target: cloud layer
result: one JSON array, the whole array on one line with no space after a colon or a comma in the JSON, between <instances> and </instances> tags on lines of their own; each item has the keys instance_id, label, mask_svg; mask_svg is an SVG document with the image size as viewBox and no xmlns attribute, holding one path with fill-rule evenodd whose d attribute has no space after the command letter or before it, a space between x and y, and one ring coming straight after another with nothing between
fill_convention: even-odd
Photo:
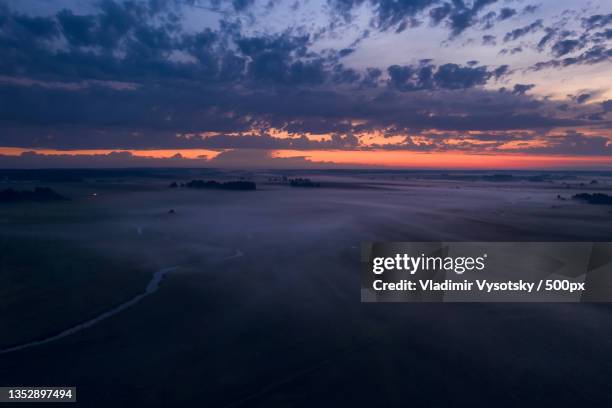
<instances>
[{"instance_id":1,"label":"cloud layer","mask_svg":"<svg viewBox=\"0 0 612 408\"><path fill-rule=\"evenodd\" d=\"M551 77L571 68L597 66L610 67L612 14L585 11L576 21L576 29L566 30L563 22L573 16L561 13L561 19L541 13L537 5L482 0L449 2L434 0L329 0L323 3L296 1L286 12L302 19L279 30L265 28L285 15L281 4L252 0L218 1L154 0L146 1L92 0L87 9L42 9L34 3L0 3L0 147L72 149L179 149L344 150L386 150L441 151L598 155L610 155L611 116L605 80L598 88L579 89L563 100L547 98L541 85L528 81L530 75L549 70ZM396 56L392 43L413 39L411 32L442 34L442 47L466 47L462 61L436 58L435 52L407 57L397 55L397 63L357 63L368 51L368 41L386 41L390 61ZM499 55L511 55L528 50L539 58L522 67L504 63L480 63L469 44L487 49L498 48Z\"/></svg>"}]
</instances>

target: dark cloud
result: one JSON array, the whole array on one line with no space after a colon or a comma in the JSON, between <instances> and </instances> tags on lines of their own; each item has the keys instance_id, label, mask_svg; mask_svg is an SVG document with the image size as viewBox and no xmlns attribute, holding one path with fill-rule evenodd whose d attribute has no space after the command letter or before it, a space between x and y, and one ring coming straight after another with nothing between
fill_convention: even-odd
<instances>
[{"instance_id":1,"label":"dark cloud","mask_svg":"<svg viewBox=\"0 0 612 408\"><path fill-rule=\"evenodd\" d=\"M414 17L417 13L438 2L434 0L408 0L399 2L391 0L374 0L379 27L386 29L406 21L406 17Z\"/></svg>"},{"instance_id":2,"label":"dark cloud","mask_svg":"<svg viewBox=\"0 0 612 408\"><path fill-rule=\"evenodd\" d=\"M59 36L59 30L54 20L43 17L32 17L25 15L14 15L14 23L30 33L32 36L50 39L55 38Z\"/></svg>"},{"instance_id":3,"label":"dark cloud","mask_svg":"<svg viewBox=\"0 0 612 408\"><path fill-rule=\"evenodd\" d=\"M144 3L120 3L107 0L100 3L99 12L94 14L78 15L69 10L62 10L54 17L46 17L47 25L57 24L64 40L68 43L68 47L50 47L48 36L56 35L51 31L46 31L47 37L24 38L13 30L13 23L18 16L9 12L5 15L9 23L0 30L0 53L11 58L3 58L0 62L0 74L9 75L19 74L33 77L58 78L62 80L107 79L118 81L133 79L143 80L145 71L148 78L193 77L212 70L210 66L181 64L169 58L172 52L187 48L192 35L181 36L175 32L177 26L171 23L158 25L157 21L166 22L171 18L169 12L159 17L156 10L144 7ZM209 64L216 64L217 60L211 60Z\"/></svg>"},{"instance_id":4,"label":"dark cloud","mask_svg":"<svg viewBox=\"0 0 612 408\"><path fill-rule=\"evenodd\" d=\"M361 79L361 75L355 70L350 68L346 68L341 64L339 64L334 67L332 75L332 79L334 83L341 84L353 84L357 82Z\"/></svg>"},{"instance_id":5,"label":"dark cloud","mask_svg":"<svg viewBox=\"0 0 612 408\"><path fill-rule=\"evenodd\" d=\"M531 89L535 87L535 85L533 84L515 84L513 88L512 93L519 95L523 95L524 94Z\"/></svg>"},{"instance_id":6,"label":"dark cloud","mask_svg":"<svg viewBox=\"0 0 612 408\"><path fill-rule=\"evenodd\" d=\"M444 22L451 32L451 37L455 37L470 27L479 23L479 14L489 6L497 2L497 0L475 0L470 3L459 0L446 1L440 0L404 0L400 1L392 0L327 0L333 10L349 21L353 18L352 10L366 3L372 7L375 16L374 21L375 25L379 30L386 31L393 28L399 33L409 26L414 26L419 24L420 13L426 11L432 24L437 25ZM504 8L502 12L503 17L499 21L508 18L512 15L512 9ZM490 16L483 19L490 20Z\"/></svg>"},{"instance_id":7,"label":"dark cloud","mask_svg":"<svg viewBox=\"0 0 612 408\"><path fill-rule=\"evenodd\" d=\"M502 55L507 55L505 54L513 55L517 53L519 53L523 51L523 47L521 46L516 46L518 47L509 48L505 48L499 51L499 54Z\"/></svg>"},{"instance_id":8,"label":"dark cloud","mask_svg":"<svg viewBox=\"0 0 612 408\"><path fill-rule=\"evenodd\" d=\"M388 68L389 80L388 84L391 88L403 91L412 91L438 89L465 89L485 84L490 77L498 77L507 71L507 66L498 67L495 71L490 71L484 66L475 66L478 61L474 61L466 66L462 66L455 64L445 64L437 67L429 63L421 64L417 66L401 66L395 65Z\"/></svg>"},{"instance_id":9,"label":"dark cloud","mask_svg":"<svg viewBox=\"0 0 612 408\"><path fill-rule=\"evenodd\" d=\"M517 11L514 9L506 7L505 7L500 10L498 17L498 21L502 21L512 17L517 14Z\"/></svg>"},{"instance_id":10,"label":"dark cloud","mask_svg":"<svg viewBox=\"0 0 612 408\"><path fill-rule=\"evenodd\" d=\"M418 140L411 137L405 137L403 141L393 144L376 144L368 147L371 149L384 150L401 150L425 152L461 151L467 153L498 153L500 149L507 153L584 156L607 156L612 155L612 149L609 145L610 139L603 136L588 136L574 130L569 130L564 133L543 134L531 132L519 132L513 131L492 133L488 132L470 133L454 132L430 134L420 134Z\"/></svg>"},{"instance_id":11,"label":"dark cloud","mask_svg":"<svg viewBox=\"0 0 612 408\"><path fill-rule=\"evenodd\" d=\"M576 101L578 104L582 104L583 103L591 97L591 95L589 94L581 94L576 97Z\"/></svg>"},{"instance_id":12,"label":"dark cloud","mask_svg":"<svg viewBox=\"0 0 612 408\"><path fill-rule=\"evenodd\" d=\"M377 68L368 68L366 71L361 83L361 86L367 88L377 88L379 80L382 74L382 70Z\"/></svg>"},{"instance_id":13,"label":"dark cloud","mask_svg":"<svg viewBox=\"0 0 612 408\"><path fill-rule=\"evenodd\" d=\"M601 28L606 26L612 24L612 12L611 14L601 15L593 15L589 17L582 20L582 25L585 29L590 30L597 28Z\"/></svg>"},{"instance_id":14,"label":"dark cloud","mask_svg":"<svg viewBox=\"0 0 612 408\"><path fill-rule=\"evenodd\" d=\"M448 3L443 3L441 6L437 7L431 9L429 14L432 22L435 25L439 24L442 21L447 17L448 17L452 10L451 5Z\"/></svg>"},{"instance_id":15,"label":"dark cloud","mask_svg":"<svg viewBox=\"0 0 612 408\"><path fill-rule=\"evenodd\" d=\"M522 9L521 14L531 14L537 11L539 7L539 5L527 5Z\"/></svg>"},{"instance_id":16,"label":"dark cloud","mask_svg":"<svg viewBox=\"0 0 612 408\"><path fill-rule=\"evenodd\" d=\"M518 39L530 33L537 31L543 27L542 21L543 20L539 19L526 26L519 28L513 30L505 34L504 38L504 42L513 41Z\"/></svg>"},{"instance_id":17,"label":"dark cloud","mask_svg":"<svg viewBox=\"0 0 612 408\"><path fill-rule=\"evenodd\" d=\"M603 41L612 39L612 28L608 29L604 31L595 33L591 39L595 42L603 42Z\"/></svg>"},{"instance_id":18,"label":"dark cloud","mask_svg":"<svg viewBox=\"0 0 612 408\"><path fill-rule=\"evenodd\" d=\"M242 38L237 41L237 45L243 54L249 57L251 61L248 66L248 73L253 80L276 82L287 84L321 84L325 79L326 74L321 57L317 57L306 60L298 59L307 56L308 36L291 37L284 35L279 36Z\"/></svg>"},{"instance_id":19,"label":"dark cloud","mask_svg":"<svg viewBox=\"0 0 612 408\"><path fill-rule=\"evenodd\" d=\"M470 67L462 67L456 64L446 64L439 67L434 76L434 81L440 88L451 89L457 89L468 88L484 84L491 75L484 66L472 68Z\"/></svg>"},{"instance_id":20,"label":"dark cloud","mask_svg":"<svg viewBox=\"0 0 612 408\"><path fill-rule=\"evenodd\" d=\"M546 27L545 30L546 34L541 38L537 45L538 49L541 50L554 38L558 31L556 28Z\"/></svg>"},{"instance_id":21,"label":"dark cloud","mask_svg":"<svg viewBox=\"0 0 612 408\"><path fill-rule=\"evenodd\" d=\"M483 80L479 73L444 68L433 81L447 87L432 93L428 90L409 92L395 92L390 88L372 93L369 89L345 92L283 88L275 91L267 89L245 93L192 85L148 88L123 91L95 86L76 91L29 86L5 86L0 92L9 98L0 100L0 123L4 123L0 139L0 145L55 148L112 149L163 147L172 148L222 148L225 143L268 143L296 149L308 149L333 145L305 143L305 139L293 137L288 141L263 138L230 139L228 134L258 130L258 137L273 128L286 131L300 138L305 132L338 135L333 146L347 148L355 141L346 135L394 128L399 133L417 132L426 129L465 130L487 130L528 129L582 125L582 120L556 118L538 110L543 104L521 95L491 93L477 88L451 89ZM217 133L221 135L208 140L199 136L200 132Z\"/></svg>"},{"instance_id":22,"label":"dark cloud","mask_svg":"<svg viewBox=\"0 0 612 408\"><path fill-rule=\"evenodd\" d=\"M288 138L284 138L274 137L267 134L262 134L258 135L249 135L235 136L221 135L209 136L202 139L201 147L213 149L260 149L277 150L281 149L290 150L325 150L329 149L340 150L348 150L356 148L358 144L358 139L352 135L348 135L333 134L329 140L312 140L303 135L298 137Z\"/></svg>"},{"instance_id":23,"label":"dark cloud","mask_svg":"<svg viewBox=\"0 0 612 408\"><path fill-rule=\"evenodd\" d=\"M604 115L601 113L596 113L587 116L587 119L595 121L599 121L604 120Z\"/></svg>"},{"instance_id":24,"label":"dark cloud","mask_svg":"<svg viewBox=\"0 0 612 408\"><path fill-rule=\"evenodd\" d=\"M571 130L562 135L553 135L543 138L545 145L544 147L537 147L528 149L529 153L548 154L573 155L596 156L608 156L612 155L612 149L609 138L602 136L587 136L582 133Z\"/></svg>"},{"instance_id":25,"label":"dark cloud","mask_svg":"<svg viewBox=\"0 0 612 408\"><path fill-rule=\"evenodd\" d=\"M381 30L386 30L403 22L429 7L441 2L438 0L406 0L402 1L384 0L327 0L333 10L340 14L347 20L352 19L352 10L358 7L365 3L369 3L375 11L376 17L376 24Z\"/></svg>"},{"instance_id":26,"label":"dark cloud","mask_svg":"<svg viewBox=\"0 0 612 408\"><path fill-rule=\"evenodd\" d=\"M580 54L575 57L570 57L562 59L555 59L534 64L531 69L536 71L548 68L564 67L574 65L583 65L581 64L590 65L600 63L609 60L612 56L612 49L607 49L605 46L597 45Z\"/></svg>"},{"instance_id":27,"label":"dark cloud","mask_svg":"<svg viewBox=\"0 0 612 408\"><path fill-rule=\"evenodd\" d=\"M147 15L149 10L145 5L133 2L118 3L112 0L101 0L100 5L100 13L95 15L76 15L70 10L64 9L58 13L57 19L67 40L74 46L94 46L106 49L114 49L119 43L132 30L137 31L142 30L145 24L143 17Z\"/></svg>"},{"instance_id":28,"label":"dark cloud","mask_svg":"<svg viewBox=\"0 0 612 408\"><path fill-rule=\"evenodd\" d=\"M493 69L492 75L495 79L499 79L500 78L508 73L509 73L509 66L507 65L502 65L500 66L494 70Z\"/></svg>"},{"instance_id":29,"label":"dark cloud","mask_svg":"<svg viewBox=\"0 0 612 408\"><path fill-rule=\"evenodd\" d=\"M50 30L38 29L39 36L45 34L46 38L20 38L13 28L4 28L1 34L9 40L0 42L0 50L3 55L12 55L13 58L0 60L0 75L54 76L66 80L80 80L87 79L125 81L138 80L205 80L209 83L232 81L246 77L256 81L290 84L313 84L322 83L326 77L323 58L314 54L307 55L309 37L305 35L294 36L288 34L260 37L238 37L234 39L239 52L231 51L227 44L230 28L213 31L209 29L194 33L181 31L173 20L172 13L160 14L158 7L154 11L140 3L127 2L123 3L106 0L100 3L99 13L78 15L69 10L62 10L57 15L57 23L70 48L55 50L42 41L54 33ZM192 58L195 62L172 58L180 52ZM47 18L44 25L52 27L53 18ZM9 15L12 23L20 16ZM155 18L149 17L156 12Z\"/></svg>"},{"instance_id":30,"label":"dark cloud","mask_svg":"<svg viewBox=\"0 0 612 408\"><path fill-rule=\"evenodd\" d=\"M452 2L455 6L449 17L449 23L451 30L451 35L454 36L461 34L465 30L476 23L479 12L491 4L495 3L498 0L475 0L470 8L461 1Z\"/></svg>"},{"instance_id":31,"label":"dark cloud","mask_svg":"<svg viewBox=\"0 0 612 408\"><path fill-rule=\"evenodd\" d=\"M339 56L340 57L344 57L349 55L353 53L356 50L349 48L346 48L342 49L338 52Z\"/></svg>"},{"instance_id":32,"label":"dark cloud","mask_svg":"<svg viewBox=\"0 0 612 408\"><path fill-rule=\"evenodd\" d=\"M81 46L98 45L94 33L92 32L94 28L95 20L93 16L80 16L73 14L73 12L69 10L63 10L58 13L57 17L66 38L72 45Z\"/></svg>"},{"instance_id":33,"label":"dark cloud","mask_svg":"<svg viewBox=\"0 0 612 408\"><path fill-rule=\"evenodd\" d=\"M254 4L255 0L232 0L232 4L235 10L238 11L242 11L246 9Z\"/></svg>"},{"instance_id":34,"label":"dark cloud","mask_svg":"<svg viewBox=\"0 0 612 408\"><path fill-rule=\"evenodd\" d=\"M553 54L557 57L560 57L569 53L571 53L581 48L583 45L581 41L574 39L565 39L567 40L562 40L555 43L552 47Z\"/></svg>"},{"instance_id":35,"label":"dark cloud","mask_svg":"<svg viewBox=\"0 0 612 408\"><path fill-rule=\"evenodd\" d=\"M495 11L491 11L487 13L480 19L481 27L485 30L491 29L494 25L496 21L500 21L496 12Z\"/></svg>"},{"instance_id":36,"label":"dark cloud","mask_svg":"<svg viewBox=\"0 0 612 408\"><path fill-rule=\"evenodd\" d=\"M496 37L493 35L484 35L482 38L482 44L485 45L495 46L497 44L496 41Z\"/></svg>"}]
</instances>

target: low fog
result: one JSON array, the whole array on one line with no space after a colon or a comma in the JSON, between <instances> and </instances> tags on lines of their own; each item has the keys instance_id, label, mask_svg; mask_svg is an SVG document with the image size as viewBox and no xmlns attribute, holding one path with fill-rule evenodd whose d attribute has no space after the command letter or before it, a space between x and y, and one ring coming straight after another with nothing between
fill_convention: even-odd
<instances>
[{"instance_id":1,"label":"low fog","mask_svg":"<svg viewBox=\"0 0 612 408\"><path fill-rule=\"evenodd\" d=\"M170 267L153 292L97 323L54 341L0 355L0 378L11 384L76 384L86 406L262 406L402 406L408 397L418 405L426 404L434 393L440 406L452 406L458 394L475 406L516 406L536 388L552 388L559 402L585 404L589 398L608 399L603 393L612 368L606 356L612 352L612 310L606 305L585 304L360 304L359 262L361 241L610 241L612 207L591 205L570 198L580 192L611 193L612 178L605 174L515 174L511 178L481 173L347 172L211 172L167 170L141 174L86 175L81 181L6 180L0 188L32 189L36 186L50 187L70 200L50 203L0 204L1 294L5 301L0 313L0 350L47 338L112 310L144 292L156 272ZM225 191L168 187L194 179L256 181L256 191ZM291 187L285 180L298 176L316 181L321 187Z\"/></svg>"}]
</instances>

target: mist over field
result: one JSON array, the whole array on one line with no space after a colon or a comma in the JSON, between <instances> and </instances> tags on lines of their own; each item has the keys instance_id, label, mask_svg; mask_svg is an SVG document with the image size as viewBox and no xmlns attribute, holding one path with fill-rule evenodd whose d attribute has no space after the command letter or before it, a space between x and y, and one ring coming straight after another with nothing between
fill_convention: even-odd
<instances>
[{"instance_id":1,"label":"mist over field","mask_svg":"<svg viewBox=\"0 0 612 408\"><path fill-rule=\"evenodd\" d=\"M460 396L464 406L516 406L546 389L559 406L604 406L610 399L607 382L612 371L612 323L610 306L587 304L360 304L359 258L361 241L603 241L611 239L612 207L570 199L575 193L611 193L612 174L604 172L527 172L285 171L149 170L113 170L2 171L0 189L31 190L37 186L50 187L67 201L0 203L0 380L13 385L77 385L79 403L87 407L130 406L406 406L408 401L419 406L454 406ZM256 182L256 191L186 188L179 185L193 179ZM290 179L307 178L319 187L291 186Z\"/></svg>"}]
</instances>

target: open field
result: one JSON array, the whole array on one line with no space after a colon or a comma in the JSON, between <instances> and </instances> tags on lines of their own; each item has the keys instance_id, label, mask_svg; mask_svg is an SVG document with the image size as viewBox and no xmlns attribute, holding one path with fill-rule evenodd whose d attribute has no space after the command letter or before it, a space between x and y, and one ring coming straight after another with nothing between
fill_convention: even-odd
<instances>
[{"instance_id":1,"label":"open field","mask_svg":"<svg viewBox=\"0 0 612 408\"><path fill-rule=\"evenodd\" d=\"M106 312L144 292L154 273L164 268L178 267L165 275L157 291L96 324L53 342L0 355L0 382L4 385L77 385L79 401L86 407L157 406L217 406L306 407L350 405L359 406L407 406L412 402L429 406L451 406L460 397L472 406L517 406L527 399L534 404L552 398L561 406L603 406L612 401L608 391L612 365L612 308L606 305L572 304L360 304L359 249L361 241L469 240L474 241L612 241L612 206L591 205L569 199L576 192L612 192L612 173L514 174L512 178L484 173L387 172L333 171L269 173L159 170L150 172L87 175L71 182L51 178L42 182L11 176L0 188L28 189L38 185L50 187L71 200L47 203L0 204L0 350L51 336ZM257 191L227 191L168 188L169 183L195 179L233 180L241 178L257 182ZM321 183L321 188L296 188L283 183L282 175L306 177Z\"/></svg>"}]
</instances>

